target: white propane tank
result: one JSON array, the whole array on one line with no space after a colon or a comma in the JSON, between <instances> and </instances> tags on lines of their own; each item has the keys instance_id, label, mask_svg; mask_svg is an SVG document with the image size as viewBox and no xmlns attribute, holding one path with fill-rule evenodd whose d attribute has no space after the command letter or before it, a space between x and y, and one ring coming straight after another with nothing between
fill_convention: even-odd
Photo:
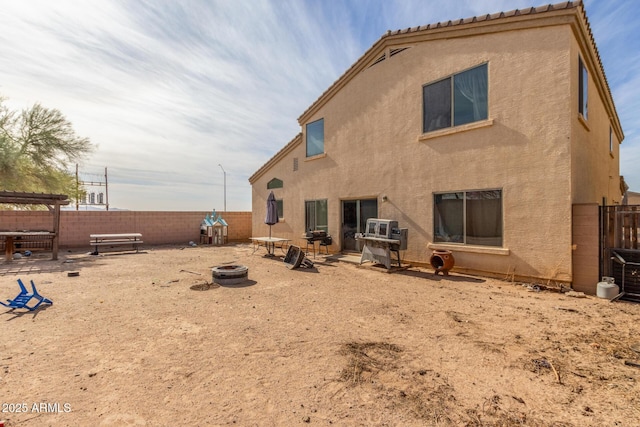
<instances>
[{"instance_id":1,"label":"white propane tank","mask_svg":"<svg viewBox=\"0 0 640 427\"><path fill-rule=\"evenodd\" d=\"M606 281L597 283L597 295L599 298L603 298L611 300L619 294L619 286L613 283Z\"/></svg>"}]
</instances>

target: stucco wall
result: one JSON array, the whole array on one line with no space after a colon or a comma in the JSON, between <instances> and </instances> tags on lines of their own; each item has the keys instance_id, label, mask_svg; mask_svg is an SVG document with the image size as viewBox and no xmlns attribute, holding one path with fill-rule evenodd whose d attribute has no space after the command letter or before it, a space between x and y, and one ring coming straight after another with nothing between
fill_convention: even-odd
<instances>
[{"instance_id":1,"label":"stucco wall","mask_svg":"<svg viewBox=\"0 0 640 427\"><path fill-rule=\"evenodd\" d=\"M89 234L110 233L122 233L135 232L142 233L144 243L150 245L186 243L192 241L199 243L200 225L208 212L164 212L142 211L62 211L60 219L60 247L74 248L89 246ZM52 215L47 211L0 211L0 230L52 230ZM251 234L251 212L225 212L221 215L229 225L228 232L229 241L240 241L247 242Z\"/></svg>"},{"instance_id":2,"label":"stucco wall","mask_svg":"<svg viewBox=\"0 0 640 427\"><path fill-rule=\"evenodd\" d=\"M574 205L573 210L573 220L572 224L573 234L573 281L572 286L575 290L591 294L596 294L600 271L599 248L600 243L599 214L599 208L598 204L593 203L591 204L582 204Z\"/></svg>"},{"instance_id":3,"label":"stucco wall","mask_svg":"<svg viewBox=\"0 0 640 427\"><path fill-rule=\"evenodd\" d=\"M571 67L571 106L572 142L572 202L577 204L592 203L611 205L620 204L623 196L620 187L620 139L611 120L612 115L606 110L601 91L606 90L598 84L596 69L587 56L581 51L576 39L572 40L570 63ZM585 64L588 71L588 98L587 118L582 117L578 112L579 100L579 57ZM610 129L612 141L612 150L610 150Z\"/></svg>"}]
</instances>

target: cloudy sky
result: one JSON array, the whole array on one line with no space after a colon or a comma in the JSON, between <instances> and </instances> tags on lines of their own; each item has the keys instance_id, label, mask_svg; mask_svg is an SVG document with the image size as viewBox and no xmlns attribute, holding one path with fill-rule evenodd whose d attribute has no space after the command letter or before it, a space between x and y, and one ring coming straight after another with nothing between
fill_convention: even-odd
<instances>
[{"instance_id":1,"label":"cloudy sky","mask_svg":"<svg viewBox=\"0 0 640 427\"><path fill-rule=\"evenodd\" d=\"M78 135L89 138L98 148L79 168L85 180L97 181L107 166L109 178L109 202L112 207L137 210L224 210L224 176L226 172L227 211L251 211L250 176L301 130L296 119L386 31L550 3L538 0L97 0L0 0L0 94L11 108L19 110L37 103L60 110L72 123ZM584 1L626 137L621 149L621 172L634 191L640 191L640 40L637 35L638 0Z\"/></svg>"}]
</instances>

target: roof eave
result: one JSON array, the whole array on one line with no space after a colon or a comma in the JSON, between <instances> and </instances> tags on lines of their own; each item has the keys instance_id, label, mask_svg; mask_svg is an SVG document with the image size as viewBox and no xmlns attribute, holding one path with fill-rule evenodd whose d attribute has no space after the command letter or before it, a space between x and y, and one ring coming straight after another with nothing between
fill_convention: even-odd
<instances>
[{"instance_id":1,"label":"roof eave","mask_svg":"<svg viewBox=\"0 0 640 427\"><path fill-rule=\"evenodd\" d=\"M288 143L280 150L276 153L262 166L249 178L249 183L253 185L260 177L274 165L278 162L288 154L296 147L301 143L302 139L302 133L299 133Z\"/></svg>"}]
</instances>

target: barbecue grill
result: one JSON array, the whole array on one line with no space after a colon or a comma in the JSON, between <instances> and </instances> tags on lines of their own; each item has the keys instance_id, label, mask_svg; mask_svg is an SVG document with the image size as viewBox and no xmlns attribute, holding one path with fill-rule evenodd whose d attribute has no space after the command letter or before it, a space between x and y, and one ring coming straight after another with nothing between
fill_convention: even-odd
<instances>
[{"instance_id":1,"label":"barbecue grill","mask_svg":"<svg viewBox=\"0 0 640 427\"><path fill-rule=\"evenodd\" d=\"M307 242L306 251L304 251L308 253L309 245L311 245L314 257L315 258L316 251L315 248L315 244L317 241L319 245L318 254L320 251L320 247L323 246L326 248L326 254L329 254L328 250L328 246L332 244L332 238L326 231L322 230L311 230L305 233L304 237Z\"/></svg>"},{"instance_id":2,"label":"barbecue grill","mask_svg":"<svg viewBox=\"0 0 640 427\"><path fill-rule=\"evenodd\" d=\"M396 253L397 257L398 266L401 266L399 250L407 250L408 228L399 228L397 221L385 219L371 218L366 221L366 233L360 233L356 234L356 239L363 242L363 248L360 262L369 261L385 265L387 269L391 269L391 252Z\"/></svg>"}]
</instances>

